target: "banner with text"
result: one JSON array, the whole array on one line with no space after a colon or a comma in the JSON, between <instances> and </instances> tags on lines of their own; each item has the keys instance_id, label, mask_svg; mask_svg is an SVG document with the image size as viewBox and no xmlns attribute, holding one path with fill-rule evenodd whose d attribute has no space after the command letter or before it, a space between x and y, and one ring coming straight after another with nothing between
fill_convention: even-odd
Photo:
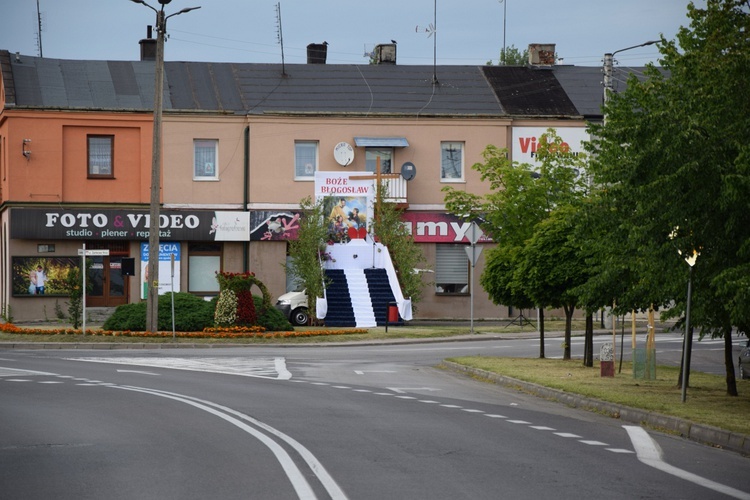
<instances>
[{"instance_id":1,"label":"banner with text","mask_svg":"<svg viewBox=\"0 0 750 500\"><path fill-rule=\"evenodd\" d=\"M149 240L150 225L150 211L130 210L94 209L25 208L11 208L10 237L14 239L81 240ZM159 220L160 238L172 240L211 241L250 241L250 219L248 211L191 211L161 210Z\"/></svg>"}]
</instances>

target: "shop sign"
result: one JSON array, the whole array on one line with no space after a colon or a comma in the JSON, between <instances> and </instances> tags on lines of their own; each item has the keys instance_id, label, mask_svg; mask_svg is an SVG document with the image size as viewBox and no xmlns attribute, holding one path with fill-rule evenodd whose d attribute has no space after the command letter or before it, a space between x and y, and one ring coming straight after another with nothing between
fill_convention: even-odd
<instances>
[{"instance_id":1,"label":"shop sign","mask_svg":"<svg viewBox=\"0 0 750 500\"><path fill-rule=\"evenodd\" d=\"M10 237L15 239L78 240L148 240L151 226L149 211L104 209L100 210L61 209L11 208ZM250 218L248 212L214 211L167 211L160 211L159 224L159 238L174 240L207 241L250 241Z\"/></svg>"},{"instance_id":2,"label":"shop sign","mask_svg":"<svg viewBox=\"0 0 750 500\"><path fill-rule=\"evenodd\" d=\"M472 223L463 220L451 214L439 212L405 212L402 217L405 225L416 243L470 243ZM477 243L491 242L491 240L485 233L477 237Z\"/></svg>"},{"instance_id":3,"label":"shop sign","mask_svg":"<svg viewBox=\"0 0 750 500\"><path fill-rule=\"evenodd\" d=\"M537 155L537 150L540 143L540 139L543 134L547 133L548 129L544 127L512 127L513 140L511 150L513 162L529 164L537 168L540 164ZM561 144L557 147L560 153L570 154L577 156L584 151L584 143L589 141L590 137L586 129L582 127L553 127L556 133L562 140ZM551 150L552 153L557 150Z\"/></svg>"}]
</instances>

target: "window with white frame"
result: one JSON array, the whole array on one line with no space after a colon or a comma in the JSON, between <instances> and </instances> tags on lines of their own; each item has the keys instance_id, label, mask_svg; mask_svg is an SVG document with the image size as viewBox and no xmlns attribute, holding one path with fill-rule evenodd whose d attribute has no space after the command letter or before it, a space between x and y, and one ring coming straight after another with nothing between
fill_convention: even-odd
<instances>
[{"instance_id":1,"label":"window with white frame","mask_svg":"<svg viewBox=\"0 0 750 500\"><path fill-rule=\"evenodd\" d=\"M218 140L208 139L196 139L194 142L194 172L193 176L194 180L214 180L218 179Z\"/></svg>"},{"instance_id":2,"label":"window with white frame","mask_svg":"<svg viewBox=\"0 0 750 500\"><path fill-rule=\"evenodd\" d=\"M318 141L295 141L295 179L313 179L317 169L318 149Z\"/></svg>"},{"instance_id":3,"label":"window with white frame","mask_svg":"<svg viewBox=\"0 0 750 500\"><path fill-rule=\"evenodd\" d=\"M436 294L469 294L469 261L466 252L467 245L447 244L436 244L435 286Z\"/></svg>"},{"instance_id":4,"label":"window with white frame","mask_svg":"<svg viewBox=\"0 0 750 500\"><path fill-rule=\"evenodd\" d=\"M87 138L87 173L89 178L114 178L113 162L114 154L114 136L110 135L89 135Z\"/></svg>"},{"instance_id":5,"label":"window with white frame","mask_svg":"<svg viewBox=\"0 0 750 500\"><path fill-rule=\"evenodd\" d=\"M380 169L381 173L392 173L392 168L393 148L366 148L365 152L366 166L366 171L375 173L378 157L380 160Z\"/></svg>"},{"instance_id":6,"label":"window with white frame","mask_svg":"<svg viewBox=\"0 0 750 500\"><path fill-rule=\"evenodd\" d=\"M459 181L463 180L464 150L464 143L460 142L441 142L441 180L446 181Z\"/></svg>"}]
</instances>

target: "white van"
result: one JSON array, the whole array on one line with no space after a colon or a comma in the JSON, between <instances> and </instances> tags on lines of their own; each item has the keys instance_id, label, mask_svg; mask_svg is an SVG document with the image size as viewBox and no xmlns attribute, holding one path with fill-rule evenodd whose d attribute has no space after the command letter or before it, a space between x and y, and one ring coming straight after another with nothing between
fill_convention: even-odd
<instances>
[{"instance_id":1,"label":"white van","mask_svg":"<svg viewBox=\"0 0 750 500\"><path fill-rule=\"evenodd\" d=\"M308 324L309 320L309 314L307 296L305 290L288 292L279 297L275 306L279 310L287 317L292 324L296 326L303 326Z\"/></svg>"}]
</instances>

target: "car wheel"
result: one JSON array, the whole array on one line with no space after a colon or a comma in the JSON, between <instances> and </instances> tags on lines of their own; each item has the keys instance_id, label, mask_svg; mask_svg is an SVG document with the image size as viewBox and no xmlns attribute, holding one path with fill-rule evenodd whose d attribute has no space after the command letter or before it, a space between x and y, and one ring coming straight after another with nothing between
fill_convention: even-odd
<instances>
[{"instance_id":1,"label":"car wheel","mask_svg":"<svg viewBox=\"0 0 750 500\"><path fill-rule=\"evenodd\" d=\"M750 378L750 374L748 374L742 364L740 362L739 369L739 373L740 379L743 379Z\"/></svg>"},{"instance_id":2,"label":"car wheel","mask_svg":"<svg viewBox=\"0 0 750 500\"><path fill-rule=\"evenodd\" d=\"M309 311L305 308L299 308L294 310L291 316L291 323L296 326L304 326L308 324L309 320Z\"/></svg>"}]
</instances>

